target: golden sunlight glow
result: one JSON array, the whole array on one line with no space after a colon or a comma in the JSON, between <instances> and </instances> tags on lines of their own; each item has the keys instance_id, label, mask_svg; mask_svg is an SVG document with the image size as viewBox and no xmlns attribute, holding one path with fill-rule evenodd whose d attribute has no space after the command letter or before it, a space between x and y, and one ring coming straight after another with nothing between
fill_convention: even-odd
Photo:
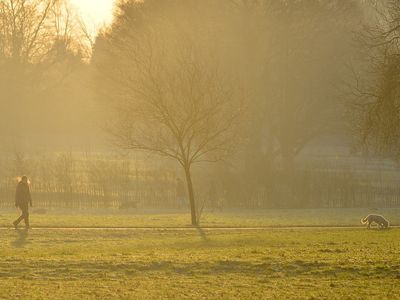
<instances>
[{"instance_id":1,"label":"golden sunlight glow","mask_svg":"<svg viewBox=\"0 0 400 300\"><path fill-rule=\"evenodd\" d=\"M70 0L72 5L77 9L82 18L86 25L89 30L97 31L102 26L110 24L112 20L113 13L113 9L115 0Z\"/></svg>"}]
</instances>

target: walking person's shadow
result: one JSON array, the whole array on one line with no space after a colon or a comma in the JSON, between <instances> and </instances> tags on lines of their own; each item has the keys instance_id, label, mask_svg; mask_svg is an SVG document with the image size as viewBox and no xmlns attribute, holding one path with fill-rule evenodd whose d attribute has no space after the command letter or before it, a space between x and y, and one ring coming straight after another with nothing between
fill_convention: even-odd
<instances>
[{"instance_id":1,"label":"walking person's shadow","mask_svg":"<svg viewBox=\"0 0 400 300\"><path fill-rule=\"evenodd\" d=\"M11 242L11 245L17 248L23 248L25 245L29 243L29 241L27 241L28 233L28 229L16 229L16 231L18 235L17 239L15 241Z\"/></svg>"}]
</instances>

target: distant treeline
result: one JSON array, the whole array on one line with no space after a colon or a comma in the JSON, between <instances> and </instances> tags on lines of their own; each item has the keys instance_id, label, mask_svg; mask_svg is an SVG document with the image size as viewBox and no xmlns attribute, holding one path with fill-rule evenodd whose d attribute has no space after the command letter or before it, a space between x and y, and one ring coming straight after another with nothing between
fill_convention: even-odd
<instances>
[{"instance_id":1,"label":"distant treeline","mask_svg":"<svg viewBox=\"0 0 400 300\"><path fill-rule=\"evenodd\" d=\"M177 207L177 177L187 182L194 226L197 220L195 213L199 206L232 207L336 207L397 205L397 180L380 180L378 170L366 178L358 172L329 167L301 167L297 163L300 154L317 139L331 135L349 138L357 134L363 143L356 148L360 157L370 143L382 146L380 153L392 158L390 148L398 154L398 91L400 7L397 1L371 1L347 0L266 0L258 1L236 0L171 0L117 1L113 23L93 36L82 23L66 1L42 0L10 0L0 2L0 151L9 151L15 146L23 145L24 153L1 154L0 167L1 202L3 206L11 206L16 177L25 174L32 179L31 187L38 204L48 207L119 207L122 203L132 201L143 207ZM52 153L57 149L99 149L110 139L116 151L129 149L132 156L141 150L167 157L163 165L156 159L144 164L137 160L106 155L76 155L65 153L39 156L33 153L38 147Z\"/></svg>"}]
</instances>

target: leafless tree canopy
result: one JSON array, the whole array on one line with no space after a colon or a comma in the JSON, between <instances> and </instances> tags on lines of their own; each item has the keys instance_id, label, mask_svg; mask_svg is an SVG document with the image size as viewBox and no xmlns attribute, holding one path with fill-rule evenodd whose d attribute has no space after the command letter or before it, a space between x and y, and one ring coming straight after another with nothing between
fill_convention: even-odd
<instances>
[{"instance_id":1,"label":"leafless tree canopy","mask_svg":"<svg viewBox=\"0 0 400 300\"><path fill-rule=\"evenodd\" d=\"M194 202L190 171L192 164L201 161L218 161L227 155L238 142L238 125L244 111L243 100L238 82L229 79L228 72L219 63L219 54L215 51L218 40L210 40L206 34L210 27L204 26L195 26L201 23L195 12L198 6L194 0L185 5L181 1L171 2L173 9L167 8L160 15L159 8L154 9L155 2L147 0L144 4L132 2L123 8L124 12L120 15L111 31L102 37L103 48L96 49L97 61L101 85L107 86L104 97L107 102L114 110L113 118L110 122L110 132L119 146L127 149L148 151L175 159L183 166L187 179L192 209L194 213ZM196 215L191 221L195 223ZM130 14L135 14L135 19Z\"/></svg>"},{"instance_id":2,"label":"leafless tree canopy","mask_svg":"<svg viewBox=\"0 0 400 300\"><path fill-rule=\"evenodd\" d=\"M390 1L383 3L376 3L372 21L364 26L363 30L358 33L357 37L363 60L354 68L353 81L351 87L352 91L351 112L357 117L353 119L361 147L369 152L375 152L393 158L399 159L400 125L400 119L399 114L400 110L399 93L400 67L399 52L400 24L400 3L396 1Z\"/></svg>"},{"instance_id":3,"label":"leafless tree canopy","mask_svg":"<svg viewBox=\"0 0 400 300\"><path fill-rule=\"evenodd\" d=\"M70 75L84 68L82 62L87 56L89 52L86 41L82 38L83 34L78 16L69 6L68 2L63 0L0 0L0 91L0 108L4 115L0 120L0 134L2 139L32 129L37 130L40 126L49 128L58 126L58 124L48 122L44 125L45 121L59 109L61 103L57 101L64 92L61 87L70 85ZM70 92L69 99L74 94ZM65 103L61 106L66 107Z\"/></svg>"},{"instance_id":4,"label":"leafless tree canopy","mask_svg":"<svg viewBox=\"0 0 400 300\"><path fill-rule=\"evenodd\" d=\"M162 40L163 36L153 37L156 44L148 40L150 34L146 33L140 40L144 45L130 47L126 56L120 53L119 57L129 58L123 64L118 66L118 91L126 94L119 99L113 98L112 100L120 117L112 131L120 145L125 148L148 150L177 159L181 164L192 163L202 160L217 160L224 156L235 143L235 128L242 109L236 100L236 88L227 84L219 73L217 62L208 59L206 55L197 53L192 42L183 37L171 47L167 48L159 44Z\"/></svg>"},{"instance_id":5,"label":"leafless tree canopy","mask_svg":"<svg viewBox=\"0 0 400 300\"><path fill-rule=\"evenodd\" d=\"M37 63L42 62L57 54L56 52L61 50L66 51L79 51L78 45L80 42L77 38L79 34L77 30L77 21L76 17L68 7L67 3L62 0L2 0L0 3L0 54L3 59L11 58L15 61L21 63Z\"/></svg>"}]
</instances>

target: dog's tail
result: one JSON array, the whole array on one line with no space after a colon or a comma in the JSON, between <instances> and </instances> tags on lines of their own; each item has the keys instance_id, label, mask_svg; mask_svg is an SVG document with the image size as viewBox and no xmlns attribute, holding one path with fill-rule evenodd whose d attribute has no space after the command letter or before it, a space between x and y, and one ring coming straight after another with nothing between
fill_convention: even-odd
<instances>
[{"instance_id":1,"label":"dog's tail","mask_svg":"<svg viewBox=\"0 0 400 300\"><path fill-rule=\"evenodd\" d=\"M366 224L368 221L368 217L364 217L366 218L361 219L361 224Z\"/></svg>"}]
</instances>

